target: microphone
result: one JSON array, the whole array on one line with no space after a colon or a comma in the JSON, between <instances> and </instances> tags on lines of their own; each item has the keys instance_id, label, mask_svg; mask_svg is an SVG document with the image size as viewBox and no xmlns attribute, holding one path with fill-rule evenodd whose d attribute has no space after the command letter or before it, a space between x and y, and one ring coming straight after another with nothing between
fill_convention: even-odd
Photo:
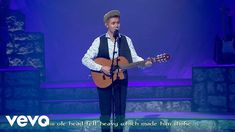
<instances>
[{"instance_id":1,"label":"microphone","mask_svg":"<svg viewBox=\"0 0 235 132\"><path fill-rule=\"evenodd\" d=\"M118 28L116 28L113 34L113 36L115 39L119 37L119 32Z\"/></svg>"}]
</instances>

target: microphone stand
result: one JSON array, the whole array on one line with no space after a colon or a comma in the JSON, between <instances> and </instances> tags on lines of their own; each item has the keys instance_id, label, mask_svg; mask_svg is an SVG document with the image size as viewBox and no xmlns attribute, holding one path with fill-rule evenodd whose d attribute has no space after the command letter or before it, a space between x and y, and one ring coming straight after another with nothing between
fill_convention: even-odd
<instances>
[{"instance_id":1,"label":"microphone stand","mask_svg":"<svg viewBox=\"0 0 235 132\"><path fill-rule=\"evenodd\" d=\"M115 70L116 70L117 68L119 73L118 63L118 59L117 57L116 65L114 65L114 57L117 52L115 51L117 42L118 42L118 34L119 36L118 30L115 30L114 35L115 41L114 41L113 56L111 65L111 69L110 71L112 83L111 85L112 91L112 95L111 108L112 106L111 110L112 114L112 120L114 124L115 122L115 91L113 83L114 83L114 76L113 78ZM117 74L117 79L119 79L118 72ZM114 127L112 124L112 128Z\"/></svg>"}]
</instances>

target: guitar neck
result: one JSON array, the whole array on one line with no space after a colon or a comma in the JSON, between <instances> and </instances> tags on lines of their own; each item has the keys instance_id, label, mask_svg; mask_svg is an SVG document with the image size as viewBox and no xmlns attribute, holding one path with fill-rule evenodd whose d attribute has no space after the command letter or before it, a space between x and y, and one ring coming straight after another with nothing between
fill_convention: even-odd
<instances>
[{"instance_id":1,"label":"guitar neck","mask_svg":"<svg viewBox=\"0 0 235 132\"><path fill-rule=\"evenodd\" d=\"M132 63L125 65L120 66L122 70L123 69L125 70L133 68L140 66L144 66L144 65L146 61L146 60L142 61Z\"/></svg>"},{"instance_id":2,"label":"guitar neck","mask_svg":"<svg viewBox=\"0 0 235 132\"><path fill-rule=\"evenodd\" d=\"M134 68L140 66L142 67L146 65L144 64L148 61L151 61L152 63L156 62L161 63L161 62L165 62L170 59L170 55L165 53L161 54L156 57L153 57L149 58L146 60L136 62L123 65L120 65L120 68L125 70L127 69Z\"/></svg>"}]
</instances>

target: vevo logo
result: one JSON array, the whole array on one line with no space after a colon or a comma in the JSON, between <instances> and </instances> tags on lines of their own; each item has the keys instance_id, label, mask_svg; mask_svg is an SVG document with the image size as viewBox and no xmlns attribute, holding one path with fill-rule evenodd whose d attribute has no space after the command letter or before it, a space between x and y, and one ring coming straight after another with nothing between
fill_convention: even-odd
<instances>
[{"instance_id":1,"label":"vevo logo","mask_svg":"<svg viewBox=\"0 0 235 132\"><path fill-rule=\"evenodd\" d=\"M16 121L18 125L18 126L23 127L27 126L29 122L32 126L34 126L36 122L42 127L45 127L49 125L49 121L50 122L48 117L44 115L43 116L39 116L37 115L32 118L32 117L28 115L28 116L21 115L19 116L14 116L11 118L10 116L6 116L6 118L11 126L13 126Z\"/></svg>"}]
</instances>

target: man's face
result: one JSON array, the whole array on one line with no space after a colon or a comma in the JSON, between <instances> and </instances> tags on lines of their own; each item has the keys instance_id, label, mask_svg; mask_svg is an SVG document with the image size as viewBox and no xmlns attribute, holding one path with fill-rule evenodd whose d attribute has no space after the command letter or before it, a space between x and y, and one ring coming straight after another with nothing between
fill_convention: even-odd
<instances>
[{"instance_id":1,"label":"man's face","mask_svg":"<svg viewBox=\"0 0 235 132\"><path fill-rule=\"evenodd\" d=\"M120 18L118 17L111 17L113 18L109 18L109 19L105 24L105 25L110 32L113 33L114 33L115 29L119 29L120 25Z\"/></svg>"}]
</instances>

